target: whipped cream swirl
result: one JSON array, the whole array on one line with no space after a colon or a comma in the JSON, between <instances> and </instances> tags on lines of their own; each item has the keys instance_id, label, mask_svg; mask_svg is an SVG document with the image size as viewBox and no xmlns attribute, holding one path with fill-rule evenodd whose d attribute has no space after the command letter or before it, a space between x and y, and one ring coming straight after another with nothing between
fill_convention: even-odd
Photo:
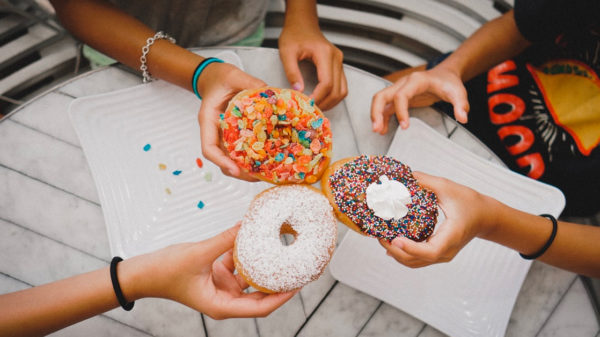
<instances>
[{"instance_id":1,"label":"whipped cream swirl","mask_svg":"<svg viewBox=\"0 0 600 337\"><path fill-rule=\"evenodd\" d=\"M369 185L366 190L366 199L367 205L372 211L373 209L375 215L385 220L395 219L399 219L403 217L408 213L408 209L407 205L412 203L411 196L409 191L404 184L395 180L390 180L387 176L383 175L378 178L381 183L375 182Z\"/></svg>"}]
</instances>

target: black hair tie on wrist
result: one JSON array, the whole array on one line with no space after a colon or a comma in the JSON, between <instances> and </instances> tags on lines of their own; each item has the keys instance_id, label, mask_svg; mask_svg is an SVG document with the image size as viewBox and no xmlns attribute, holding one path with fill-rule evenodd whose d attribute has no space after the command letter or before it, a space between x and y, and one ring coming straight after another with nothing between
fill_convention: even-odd
<instances>
[{"instance_id":1,"label":"black hair tie on wrist","mask_svg":"<svg viewBox=\"0 0 600 337\"><path fill-rule=\"evenodd\" d=\"M533 254L529 255L525 255L521 253L520 252L520 256L524 259L531 260L536 259L545 253L546 251L551 245L556 237L558 225L557 221L555 217L549 214L541 214L540 217L545 217L551 220L553 225L552 232L549 238L543 247L537 252Z\"/></svg>"},{"instance_id":2,"label":"black hair tie on wrist","mask_svg":"<svg viewBox=\"0 0 600 337\"><path fill-rule=\"evenodd\" d=\"M129 311L134 307L134 302L129 302L125 299L120 286L119 283L116 270L117 264L124 260L116 255L112 260L110 266L110 274L113 287L115 293L118 301L120 305L124 310Z\"/></svg>"}]
</instances>

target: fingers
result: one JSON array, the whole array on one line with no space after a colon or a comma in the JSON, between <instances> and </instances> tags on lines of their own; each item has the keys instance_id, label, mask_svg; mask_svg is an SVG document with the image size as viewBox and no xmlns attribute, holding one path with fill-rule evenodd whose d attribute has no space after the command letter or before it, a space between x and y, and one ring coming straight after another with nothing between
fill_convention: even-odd
<instances>
[{"instance_id":1,"label":"fingers","mask_svg":"<svg viewBox=\"0 0 600 337\"><path fill-rule=\"evenodd\" d=\"M241 172L240 168L224 153L220 146L221 142L219 132L217 120L218 112L213 108L208 106L210 103L205 100L202 105L198 116L201 132L201 146L204 157L217 165L225 172L232 176L239 176Z\"/></svg>"},{"instance_id":2,"label":"fingers","mask_svg":"<svg viewBox=\"0 0 600 337\"><path fill-rule=\"evenodd\" d=\"M311 96L322 110L328 110L332 108L347 95L347 83L343 68L343 54L338 48L334 48L321 51L317 51L312 58L317 70L318 83Z\"/></svg>"},{"instance_id":3,"label":"fingers","mask_svg":"<svg viewBox=\"0 0 600 337\"><path fill-rule=\"evenodd\" d=\"M388 129L388 123L391 116L394 112L394 108L392 104L396 92L403 83L403 81L388 87L380 91L373 96L371 107L371 113L372 127L373 131L384 135Z\"/></svg>"},{"instance_id":4,"label":"fingers","mask_svg":"<svg viewBox=\"0 0 600 337\"><path fill-rule=\"evenodd\" d=\"M220 318L235 317L265 317L278 308L294 296L298 292L293 290L293 292L270 294L255 292L249 294L245 294L228 302L224 308L221 308L221 311L227 313L226 317L222 317Z\"/></svg>"},{"instance_id":5,"label":"fingers","mask_svg":"<svg viewBox=\"0 0 600 337\"><path fill-rule=\"evenodd\" d=\"M234 274L235 270L235 266L233 258L233 251L229 250L231 251L226 252L222 259L213 263L218 264L222 264L225 269L226 269L227 273L235 277L236 282L240 289L245 289L249 287L248 283L244 280L242 276L238 274ZM217 274L217 269L213 265L213 269Z\"/></svg>"},{"instance_id":6,"label":"fingers","mask_svg":"<svg viewBox=\"0 0 600 337\"><path fill-rule=\"evenodd\" d=\"M401 251L405 254L421 261L426 262L432 263L443 262L442 252L444 251L444 247L439 246L441 245L432 244L431 241L416 242L407 238L403 237L398 237L392 241L391 246Z\"/></svg>"},{"instance_id":7,"label":"fingers","mask_svg":"<svg viewBox=\"0 0 600 337\"><path fill-rule=\"evenodd\" d=\"M427 188L428 189L434 191L438 190L441 185L446 183L447 179L440 177L427 174L423 172L417 171L413 171L413 175L420 185Z\"/></svg>"},{"instance_id":8,"label":"fingers","mask_svg":"<svg viewBox=\"0 0 600 337\"><path fill-rule=\"evenodd\" d=\"M387 255L391 256L398 262L408 267L413 268L417 268L425 266L432 264L431 262L428 262L407 253L397 246L391 244L384 240L380 240L380 244L387 250Z\"/></svg>"},{"instance_id":9,"label":"fingers","mask_svg":"<svg viewBox=\"0 0 600 337\"><path fill-rule=\"evenodd\" d=\"M299 51L296 49L284 48L286 49L280 49L280 56L284 69L287 78L289 82L294 90L303 91L304 89L304 81L298 65L299 56L298 53Z\"/></svg>"},{"instance_id":10,"label":"fingers","mask_svg":"<svg viewBox=\"0 0 600 337\"><path fill-rule=\"evenodd\" d=\"M198 247L202 248L203 257L206 257L207 259L214 260L229 250L233 248L234 241L238 231L240 227L239 223L234 226L219 234L211 238L198 243Z\"/></svg>"},{"instance_id":11,"label":"fingers","mask_svg":"<svg viewBox=\"0 0 600 337\"><path fill-rule=\"evenodd\" d=\"M457 121L464 124L468 122L468 112L470 108L468 101L467 93L465 87L461 85L462 86L454 88L448 92L448 101L453 105L455 118Z\"/></svg>"}]
</instances>

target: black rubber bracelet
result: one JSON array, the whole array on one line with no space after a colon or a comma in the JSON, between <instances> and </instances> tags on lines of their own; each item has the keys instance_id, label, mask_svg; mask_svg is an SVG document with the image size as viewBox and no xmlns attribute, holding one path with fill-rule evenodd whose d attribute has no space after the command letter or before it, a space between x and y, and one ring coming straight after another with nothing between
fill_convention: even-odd
<instances>
[{"instance_id":1,"label":"black rubber bracelet","mask_svg":"<svg viewBox=\"0 0 600 337\"><path fill-rule=\"evenodd\" d=\"M134 302L129 302L125 299L120 286L118 280L116 269L118 263L124 260L116 255L112 260L110 266L110 274L113 287L115 293L118 301L120 305L124 310L129 311L134 307Z\"/></svg>"},{"instance_id":2,"label":"black rubber bracelet","mask_svg":"<svg viewBox=\"0 0 600 337\"><path fill-rule=\"evenodd\" d=\"M557 233L558 225L557 221L555 217L549 214L541 214L540 217L545 217L551 220L553 225L552 232L549 238L543 247L537 252L533 254L529 255L525 255L521 253L520 252L520 256L524 259L531 260L536 259L543 255L553 242L555 238Z\"/></svg>"}]
</instances>

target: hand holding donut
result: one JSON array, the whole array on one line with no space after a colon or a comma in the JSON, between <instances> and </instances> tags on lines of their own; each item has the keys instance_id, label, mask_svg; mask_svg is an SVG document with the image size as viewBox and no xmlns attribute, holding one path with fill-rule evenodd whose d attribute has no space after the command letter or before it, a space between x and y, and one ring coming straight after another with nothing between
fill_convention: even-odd
<instances>
[{"instance_id":1,"label":"hand holding donut","mask_svg":"<svg viewBox=\"0 0 600 337\"><path fill-rule=\"evenodd\" d=\"M150 254L140 256L121 262L126 269L128 265L132 265L139 270L143 270L145 277L136 278L135 282L122 284L123 291L131 301L143 297L159 297L174 300L206 314L215 319L223 319L231 317L264 317L276 309L292 297L296 292L285 292L269 295L261 292L245 293L244 290L249 286L240 275L234 273L234 266L232 250L236 236L241 226L238 225L214 237L198 243L190 243L174 245ZM223 259L216 259L224 253ZM122 279L126 279L125 273Z\"/></svg>"},{"instance_id":2,"label":"hand holding donut","mask_svg":"<svg viewBox=\"0 0 600 337\"><path fill-rule=\"evenodd\" d=\"M421 267L437 263L451 261L465 245L475 237L484 234L488 229L490 222L489 215L494 207L493 199L483 195L469 188L446 179L429 175L416 171L414 175L422 185L434 191L438 197L439 204L446 217L445 221L439 225L439 229L424 242L415 242L399 236L390 242L380 239L381 245L388 250L388 254L404 265L414 268Z\"/></svg>"},{"instance_id":3,"label":"hand holding donut","mask_svg":"<svg viewBox=\"0 0 600 337\"><path fill-rule=\"evenodd\" d=\"M248 181L256 181L256 179L251 177L237 166L222 149L222 140L219 134L219 116L224 113L230 99L244 89L260 87L266 85L263 81L252 76L242 71L233 65L225 63L213 63L204 70L198 81L198 90L203 98L201 107L198 115L198 119L201 131L201 138L202 152L205 157L220 167L224 174Z\"/></svg>"}]
</instances>

